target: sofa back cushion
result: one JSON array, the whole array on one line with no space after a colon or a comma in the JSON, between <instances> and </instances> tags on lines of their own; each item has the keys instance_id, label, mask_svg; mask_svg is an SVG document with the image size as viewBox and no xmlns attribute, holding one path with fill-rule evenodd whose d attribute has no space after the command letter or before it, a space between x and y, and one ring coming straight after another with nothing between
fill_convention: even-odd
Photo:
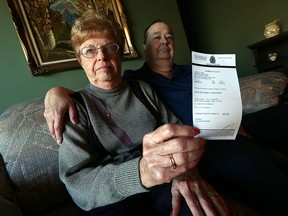
<instances>
[{"instance_id":1,"label":"sofa back cushion","mask_svg":"<svg viewBox=\"0 0 288 216\"><path fill-rule=\"evenodd\" d=\"M266 72L264 73L260 73L240 78L239 82L240 86L242 101L243 110L243 114L253 113L263 109L277 105L280 101L278 96L281 95L288 84L288 77L284 74L280 72Z\"/></svg>"},{"instance_id":2,"label":"sofa back cushion","mask_svg":"<svg viewBox=\"0 0 288 216\"><path fill-rule=\"evenodd\" d=\"M45 119L43 115L44 111L44 104L42 98L38 98L15 105L5 111L0 117L0 153L3 158L8 175L14 187L18 202L24 214L33 215L41 215L42 213L51 211L59 206L69 204L75 209L75 206L70 197L63 183L60 181L58 173L58 145L51 136Z\"/></svg>"}]
</instances>

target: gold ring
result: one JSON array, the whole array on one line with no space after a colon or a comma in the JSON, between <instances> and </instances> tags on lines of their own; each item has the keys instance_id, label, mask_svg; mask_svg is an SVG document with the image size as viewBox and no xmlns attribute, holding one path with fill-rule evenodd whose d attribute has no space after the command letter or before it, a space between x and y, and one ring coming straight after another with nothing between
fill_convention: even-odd
<instances>
[{"instance_id":1,"label":"gold ring","mask_svg":"<svg viewBox=\"0 0 288 216\"><path fill-rule=\"evenodd\" d=\"M206 192L207 197L214 197L218 196L218 193L216 192Z\"/></svg>"},{"instance_id":2,"label":"gold ring","mask_svg":"<svg viewBox=\"0 0 288 216\"><path fill-rule=\"evenodd\" d=\"M174 158L173 159L173 154L169 154L171 166L174 170L175 169L177 168L177 165Z\"/></svg>"}]
</instances>

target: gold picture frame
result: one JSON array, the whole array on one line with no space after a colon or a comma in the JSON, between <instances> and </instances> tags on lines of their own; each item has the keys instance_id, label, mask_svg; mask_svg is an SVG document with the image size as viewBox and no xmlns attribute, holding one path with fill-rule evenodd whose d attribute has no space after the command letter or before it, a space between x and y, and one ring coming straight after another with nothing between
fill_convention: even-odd
<instances>
[{"instance_id":1,"label":"gold picture frame","mask_svg":"<svg viewBox=\"0 0 288 216\"><path fill-rule=\"evenodd\" d=\"M33 76L43 75L48 73L57 72L80 68L70 43L70 34L71 26L75 19L87 10L92 8L103 11L110 14L114 17L123 28L125 35L125 39L124 60L133 59L138 57L138 55L132 44L126 17L124 13L120 0L32 0L7 0L8 7L22 47L29 67Z\"/></svg>"}]
</instances>

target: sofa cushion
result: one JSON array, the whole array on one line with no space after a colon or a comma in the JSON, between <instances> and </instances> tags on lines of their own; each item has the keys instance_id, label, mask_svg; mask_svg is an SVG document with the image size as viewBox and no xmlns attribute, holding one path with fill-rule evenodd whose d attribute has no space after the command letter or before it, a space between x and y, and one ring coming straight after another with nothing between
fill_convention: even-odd
<instances>
[{"instance_id":1,"label":"sofa cushion","mask_svg":"<svg viewBox=\"0 0 288 216\"><path fill-rule=\"evenodd\" d=\"M279 102L279 96L284 90L288 83L287 76L280 72L264 72L266 73L261 73L244 77L239 79L242 101L243 110L243 114L246 114L258 111L278 104Z\"/></svg>"},{"instance_id":2,"label":"sofa cushion","mask_svg":"<svg viewBox=\"0 0 288 216\"><path fill-rule=\"evenodd\" d=\"M19 207L16 194L5 167L5 165L2 157L0 153L0 203L1 215L9 215L18 216L22 215L20 207Z\"/></svg>"},{"instance_id":3,"label":"sofa cushion","mask_svg":"<svg viewBox=\"0 0 288 216\"><path fill-rule=\"evenodd\" d=\"M21 208L24 213L30 215L41 215L50 211L55 212L62 204L73 207L66 209L69 213L71 208L77 211L72 211L76 216L79 212L72 201L63 183L60 181L58 173L58 145L51 136L43 114L44 112L44 104L42 98L32 100L23 102L13 106L5 111L0 117L0 153L3 158L8 175L13 185ZM68 214L62 208L63 216Z\"/></svg>"}]
</instances>

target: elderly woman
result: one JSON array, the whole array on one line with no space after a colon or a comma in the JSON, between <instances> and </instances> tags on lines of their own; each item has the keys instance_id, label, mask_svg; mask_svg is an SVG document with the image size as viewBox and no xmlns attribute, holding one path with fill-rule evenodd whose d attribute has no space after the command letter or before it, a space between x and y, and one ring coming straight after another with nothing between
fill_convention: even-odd
<instances>
[{"instance_id":1,"label":"elderly woman","mask_svg":"<svg viewBox=\"0 0 288 216\"><path fill-rule=\"evenodd\" d=\"M84 90L73 95L76 103L80 118L80 122L76 125L66 121L63 142L60 146L59 159L60 177L76 204L88 214L93 215L161 215L176 215L181 211L181 215L201 214L214 215L218 214L225 215L230 214L221 197L207 184L207 190L213 191L208 198L205 193L197 202L194 196L189 195L189 188L180 192L171 195L171 182L173 182L173 190L176 191L179 185L193 180L196 174L195 168L204 152L205 141L193 137L199 133L198 129L184 125L165 107L147 83L136 81L124 82L121 77L121 61L123 54L124 39L122 30L115 20L94 11L88 11L76 21L71 30L71 42L78 60L83 68L90 83ZM180 193L185 197L186 202L180 203Z\"/></svg>"}]
</instances>

